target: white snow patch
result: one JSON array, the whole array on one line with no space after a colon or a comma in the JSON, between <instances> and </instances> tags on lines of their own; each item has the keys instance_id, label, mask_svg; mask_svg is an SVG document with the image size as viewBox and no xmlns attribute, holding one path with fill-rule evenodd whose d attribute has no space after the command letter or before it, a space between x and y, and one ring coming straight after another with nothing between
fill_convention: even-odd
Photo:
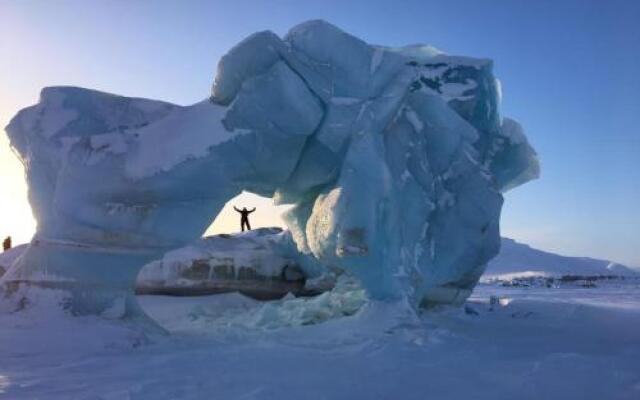
<instances>
[{"instance_id":1,"label":"white snow patch","mask_svg":"<svg viewBox=\"0 0 640 400\"><path fill-rule=\"evenodd\" d=\"M122 134L118 133L105 133L107 134L92 135L90 138L90 144L91 148L95 151L101 151L108 152L114 154L124 154L127 150L127 145Z\"/></svg>"},{"instance_id":2,"label":"white snow patch","mask_svg":"<svg viewBox=\"0 0 640 400\"><path fill-rule=\"evenodd\" d=\"M481 282L489 282L497 280L504 281L509 281L520 278L545 277L550 277L554 275L544 271L521 271L523 272L518 272L499 274L486 274L481 277Z\"/></svg>"},{"instance_id":3,"label":"white snow patch","mask_svg":"<svg viewBox=\"0 0 640 400\"><path fill-rule=\"evenodd\" d=\"M502 102L503 96L502 86L501 82L498 78L494 78L495 86L497 94L497 104L499 104Z\"/></svg>"},{"instance_id":4,"label":"white snow patch","mask_svg":"<svg viewBox=\"0 0 640 400\"><path fill-rule=\"evenodd\" d=\"M101 161L109 154L117 155L124 154L129 150L124 135L120 133L114 132L110 133L96 135L92 135L89 139L89 144L92 150L91 154L86 161L87 165L94 165Z\"/></svg>"},{"instance_id":5,"label":"white snow patch","mask_svg":"<svg viewBox=\"0 0 640 400\"><path fill-rule=\"evenodd\" d=\"M400 47L385 47L386 50L396 53L398 53L406 57L415 59L419 61L430 61L433 57L444 54L443 52L434 46L426 44L416 44Z\"/></svg>"},{"instance_id":6,"label":"white snow patch","mask_svg":"<svg viewBox=\"0 0 640 400\"><path fill-rule=\"evenodd\" d=\"M455 99L460 100L468 100L473 98L473 94L464 95L466 92L474 89L477 87L477 83L471 80L466 80L465 83L457 83L453 82L449 83L445 83L440 86L441 96L445 101L450 101Z\"/></svg>"},{"instance_id":7,"label":"white snow patch","mask_svg":"<svg viewBox=\"0 0 640 400\"><path fill-rule=\"evenodd\" d=\"M133 178L143 178L162 171L167 171L176 165L189 159L203 157L209 153L211 147L230 139L237 134L226 131L221 122L226 112L226 108L212 103L208 99L189 107L177 107L163 118L134 132L138 135L136 150L129 157L126 164L126 174Z\"/></svg>"}]
</instances>

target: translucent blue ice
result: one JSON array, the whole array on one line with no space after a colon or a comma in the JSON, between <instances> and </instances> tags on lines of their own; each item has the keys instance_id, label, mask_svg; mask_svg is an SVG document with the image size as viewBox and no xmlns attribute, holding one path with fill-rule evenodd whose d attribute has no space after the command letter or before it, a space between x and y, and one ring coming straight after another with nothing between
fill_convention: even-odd
<instances>
[{"instance_id":1,"label":"translucent blue ice","mask_svg":"<svg viewBox=\"0 0 640 400\"><path fill-rule=\"evenodd\" d=\"M539 176L537 157L517 122L499 116L500 89L489 60L448 56L427 45L396 48L372 46L323 21L309 21L294 28L282 39L270 32L257 33L242 41L221 59L210 98L187 108L157 101L123 97L80 88L56 87L43 89L39 104L21 111L6 129L26 168L30 199L39 227L28 251L4 279L5 289L27 283L69 291L71 310L78 313L100 313L124 297L129 315L137 313L132 290L136 274L146 261L198 238L230 198L245 190L274 198L277 203L294 205L285 217L302 264L312 276L331 266L348 271L360 279L372 299L384 300L408 299L412 304L459 303L467 297L490 259L498 253L501 192Z\"/></svg>"}]
</instances>

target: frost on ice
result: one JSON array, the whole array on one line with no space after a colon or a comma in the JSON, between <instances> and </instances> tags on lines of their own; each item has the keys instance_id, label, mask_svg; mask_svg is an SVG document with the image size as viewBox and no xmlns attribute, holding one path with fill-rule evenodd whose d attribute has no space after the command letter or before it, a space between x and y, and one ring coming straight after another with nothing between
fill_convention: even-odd
<instances>
[{"instance_id":1,"label":"frost on ice","mask_svg":"<svg viewBox=\"0 0 640 400\"><path fill-rule=\"evenodd\" d=\"M309 277L320 276L327 267L343 269L359 280L371 300L407 300L412 304L459 303L469 295L489 260L498 253L502 192L538 176L537 157L516 121L500 117L499 85L492 73L492 61L446 55L430 46L395 48L372 46L321 20L297 25L282 39L270 32L259 32L242 41L221 59L210 99L185 107L158 101L130 98L73 87L44 88L39 103L20 112L6 128L12 144L23 160L29 185L29 197L39 227L27 251L3 278L4 295L18 306L37 302L29 297L29 288L62 289L67 293L66 308L74 314L99 314L125 303L125 315L137 314L132 288L139 269L146 263L199 238L227 201L244 190L273 198L276 203L294 205L285 217L293 239L294 254Z\"/></svg>"}]
</instances>

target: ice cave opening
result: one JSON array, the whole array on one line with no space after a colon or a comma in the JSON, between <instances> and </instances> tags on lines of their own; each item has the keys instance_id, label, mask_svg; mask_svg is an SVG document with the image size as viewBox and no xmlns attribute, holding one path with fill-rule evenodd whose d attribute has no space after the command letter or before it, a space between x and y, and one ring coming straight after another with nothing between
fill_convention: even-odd
<instances>
[{"instance_id":1,"label":"ice cave opening","mask_svg":"<svg viewBox=\"0 0 640 400\"><path fill-rule=\"evenodd\" d=\"M241 231L240 222L240 215L232 209L234 206L239 207L256 208L256 212L250 215L250 220L252 229L260 228L276 227L286 229L286 224L281 216L293 206L289 205L274 205L273 198L261 196L250 192L244 191L230 200L229 200L215 218L203 235L204 237L216 234L229 234Z\"/></svg>"}]
</instances>

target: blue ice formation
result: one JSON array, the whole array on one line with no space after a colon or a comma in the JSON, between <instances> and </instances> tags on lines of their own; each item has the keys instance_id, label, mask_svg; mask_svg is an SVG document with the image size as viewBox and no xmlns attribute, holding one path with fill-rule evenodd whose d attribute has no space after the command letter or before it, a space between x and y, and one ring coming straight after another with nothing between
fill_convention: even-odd
<instances>
[{"instance_id":1,"label":"blue ice formation","mask_svg":"<svg viewBox=\"0 0 640 400\"><path fill-rule=\"evenodd\" d=\"M210 99L185 107L158 101L125 97L74 87L53 87L42 90L40 103L19 112L7 128L11 143L21 157L27 173L30 201L39 226L29 248L3 280L5 291L28 298L28 287L62 288L69 294L65 306L76 314L95 314L111 308L116 301L126 301L124 316L138 312L132 296L136 273L146 262L200 237L227 201L244 190L271 197L278 204L294 204L285 216L298 254L309 275L317 275L327 266L343 269L359 278L373 300L407 300L413 304L458 303L468 296L488 262L499 251L499 220L504 191L539 176L538 160L517 122L500 116L500 85L493 75L491 60L445 55L429 45L392 48L370 45L323 21L310 21L294 27L283 39L268 31L253 34L234 47L220 61Z\"/></svg>"}]
</instances>

